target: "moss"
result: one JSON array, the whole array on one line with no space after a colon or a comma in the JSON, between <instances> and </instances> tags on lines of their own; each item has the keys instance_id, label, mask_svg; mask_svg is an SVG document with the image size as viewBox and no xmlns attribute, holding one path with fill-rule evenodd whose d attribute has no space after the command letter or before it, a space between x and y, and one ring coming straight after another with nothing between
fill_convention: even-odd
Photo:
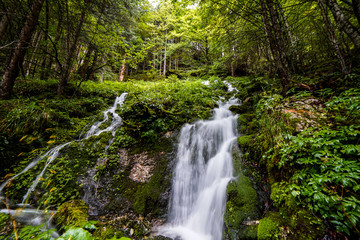
<instances>
[{"instance_id":1,"label":"moss","mask_svg":"<svg viewBox=\"0 0 360 240\"><path fill-rule=\"evenodd\" d=\"M255 239L251 237L256 236L256 227L243 225L243 221L256 220L260 218L259 199L256 191L254 190L252 181L244 174L244 169L243 169L240 156L238 152L234 152L233 156L235 175L237 175L237 179L229 184L227 190L227 197L226 212L224 218L225 224L227 228L227 234L230 239Z\"/></svg>"},{"instance_id":2,"label":"moss","mask_svg":"<svg viewBox=\"0 0 360 240\"><path fill-rule=\"evenodd\" d=\"M243 114L253 110L253 108L251 104L247 102L248 103L245 103L241 105L234 105L230 106L229 110L236 114Z\"/></svg>"},{"instance_id":3,"label":"moss","mask_svg":"<svg viewBox=\"0 0 360 240\"><path fill-rule=\"evenodd\" d=\"M160 210L165 208L167 206L163 206L160 201L161 194L169 187L170 183L170 174L165 174L167 169L168 162L165 157L161 157L158 161L154 173L149 182L143 185L139 188L134 195L135 200L133 206L134 209L137 213L145 215L150 213L153 215L161 215L162 213Z\"/></svg>"},{"instance_id":4,"label":"moss","mask_svg":"<svg viewBox=\"0 0 360 240\"><path fill-rule=\"evenodd\" d=\"M241 226L239 230L238 235L241 236L241 240L256 240L257 238L257 233L258 225L255 225L251 226ZM232 238L235 239L237 238Z\"/></svg>"},{"instance_id":5,"label":"moss","mask_svg":"<svg viewBox=\"0 0 360 240\"><path fill-rule=\"evenodd\" d=\"M114 229L110 226L100 226L94 233L93 235L95 239L100 240L112 238L115 234L115 233ZM116 236L117 238L119 237L117 236Z\"/></svg>"},{"instance_id":6,"label":"moss","mask_svg":"<svg viewBox=\"0 0 360 240\"><path fill-rule=\"evenodd\" d=\"M276 212L269 212L266 217L260 220L257 233L257 236L259 240L263 240L276 239L280 239L280 228L282 220L280 216L280 213Z\"/></svg>"},{"instance_id":7,"label":"moss","mask_svg":"<svg viewBox=\"0 0 360 240\"><path fill-rule=\"evenodd\" d=\"M73 226L80 227L83 222L87 221L89 216L88 211L88 206L81 200L72 200L67 202L66 202L59 207L55 215L54 216L54 220L57 225L60 229L64 229L68 226L72 225Z\"/></svg>"},{"instance_id":8,"label":"moss","mask_svg":"<svg viewBox=\"0 0 360 240\"><path fill-rule=\"evenodd\" d=\"M251 139L252 136L248 135L244 135L238 138L237 139L238 144L240 148L242 151L246 151L246 150L248 147L250 143Z\"/></svg>"},{"instance_id":9,"label":"moss","mask_svg":"<svg viewBox=\"0 0 360 240\"><path fill-rule=\"evenodd\" d=\"M324 235L323 234L325 229L321 219L312 214L307 210L299 207L294 196L286 190L288 186L288 182L281 182L279 183L272 184L271 189L272 189L271 198L273 201L275 206L279 208L279 212L287 226L290 230L288 235L289 239L303 240L308 239L317 239Z\"/></svg>"},{"instance_id":10,"label":"moss","mask_svg":"<svg viewBox=\"0 0 360 240\"><path fill-rule=\"evenodd\" d=\"M248 96L248 92L246 88L241 88L237 94L234 96L237 98L243 100Z\"/></svg>"}]
</instances>

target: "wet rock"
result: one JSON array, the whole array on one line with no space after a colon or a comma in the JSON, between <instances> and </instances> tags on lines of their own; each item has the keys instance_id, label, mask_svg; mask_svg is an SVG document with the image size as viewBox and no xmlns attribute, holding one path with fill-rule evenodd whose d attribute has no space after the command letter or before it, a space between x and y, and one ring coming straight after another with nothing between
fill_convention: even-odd
<instances>
[{"instance_id":1,"label":"wet rock","mask_svg":"<svg viewBox=\"0 0 360 240\"><path fill-rule=\"evenodd\" d=\"M142 154L137 154L132 157L132 161L134 165L130 172L129 178L134 181L144 183L149 181L153 175L153 170L155 166L155 159L150 157L147 153L140 153Z\"/></svg>"},{"instance_id":2,"label":"wet rock","mask_svg":"<svg viewBox=\"0 0 360 240\"><path fill-rule=\"evenodd\" d=\"M290 120L292 120L295 124L295 129L298 133L302 131L309 127L315 127L320 125L326 121L326 117L321 103L318 99L312 98L306 98L308 99L295 100L291 100L287 103L282 105L281 108L281 113L288 115Z\"/></svg>"}]
</instances>

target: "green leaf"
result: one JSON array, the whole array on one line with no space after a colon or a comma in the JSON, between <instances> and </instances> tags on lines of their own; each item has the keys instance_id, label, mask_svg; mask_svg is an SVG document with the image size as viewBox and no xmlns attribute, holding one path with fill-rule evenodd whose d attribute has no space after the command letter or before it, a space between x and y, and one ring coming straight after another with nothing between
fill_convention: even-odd
<instances>
[{"instance_id":1,"label":"green leaf","mask_svg":"<svg viewBox=\"0 0 360 240\"><path fill-rule=\"evenodd\" d=\"M89 232L81 228L70 228L62 235L57 239L60 240L92 240L94 239Z\"/></svg>"}]
</instances>

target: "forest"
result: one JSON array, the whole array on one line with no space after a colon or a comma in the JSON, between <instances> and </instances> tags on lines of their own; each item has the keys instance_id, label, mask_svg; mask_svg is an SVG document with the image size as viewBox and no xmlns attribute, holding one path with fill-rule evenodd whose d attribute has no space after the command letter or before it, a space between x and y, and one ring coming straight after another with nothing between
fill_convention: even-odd
<instances>
[{"instance_id":1,"label":"forest","mask_svg":"<svg viewBox=\"0 0 360 240\"><path fill-rule=\"evenodd\" d=\"M67 0L0 0L0 239L118 240L153 239L209 240L264 239L304 239L348 240L360 238L360 0Z\"/></svg>"}]
</instances>

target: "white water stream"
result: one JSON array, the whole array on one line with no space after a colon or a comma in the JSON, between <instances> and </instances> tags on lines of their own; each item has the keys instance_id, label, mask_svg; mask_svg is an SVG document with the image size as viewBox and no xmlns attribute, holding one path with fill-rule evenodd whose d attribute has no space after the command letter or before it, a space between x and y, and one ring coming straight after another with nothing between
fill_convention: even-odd
<instances>
[{"instance_id":1,"label":"white water stream","mask_svg":"<svg viewBox=\"0 0 360 240\"><path fill-rule=\"evenodd\" d=\"M214 109L213 119L206 121L201 120L193 124L187 124L182 128L177 153L177 164L174 174L172 192L169 211L169 219L168 223L158 229L158 234L175 239L190 240L221 240L223 229L223 218L226 202L226 191L227 185L233 178L232 153L232 147L236 137L237 116L233 115L229 108L232 105L239 105L238 101L232 98L228 101L220 104L219 108ZM236 90L229 87L230 91Z\"/></svg>"},{"instance_id":2,"label":"white water stream","mask_svg":"<svg viewBox=\"0 0 360 240\"><path fill-rule=\"evenodd\" d=\"M30 187L27 192L23 197L22 205L24 206L30 195L35 189L46 170L49 165L57 158L63 148L73 142L77 141L81 141L89 138L96 135L97 136L104 132L112 132L113 137L115 136L115 132L117 128L121 125L122 121L121 117L116 113L117 108L122 106L128 93L124 93L115 99L113 106L103 112L104 119L102 121L94 123L91 127L87 132L84 137L78 140L71 141L57 146L51 149L44 154L40 156L35 159L23 170L19 173L13 176L3 183L0 187L0 198L3 194L3 190L9 183L20 175L26 172L38 164L41 160L46 159L45 165L42 170L37 176ZM113 117L109 126L103 129L100 128L102 124L108 123L110 114ZM7 212L9 210L0 210L3 212ZM110 144L112 143L113 139L109 143Z\"/></svg>"}]
</instances>

